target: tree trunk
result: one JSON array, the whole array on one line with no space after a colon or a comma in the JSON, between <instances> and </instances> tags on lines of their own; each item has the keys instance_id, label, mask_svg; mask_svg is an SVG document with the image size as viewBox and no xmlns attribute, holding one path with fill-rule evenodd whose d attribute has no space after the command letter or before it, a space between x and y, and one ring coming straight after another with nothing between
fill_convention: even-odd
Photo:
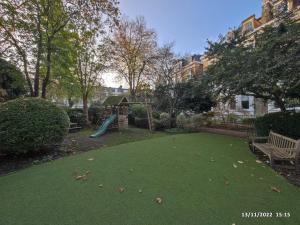
<instances>
[{"instance_id":1,"label":"tree trunk","mask_svg":"<svg viewBox=\"0 0 300 225\"><path fill-rule=\"evenodd\" d=\"M34 97L38 97L39 95L39 91L40 73L40 63L42 52L42 35L40 25L40 18L37 25L38 27L39 37L37 49L37 55L36 68L34 80L34 91L33 95Z\"/></svg>"},{"instance_id":2,"label":"tree trunk","mask_svg":"<svg viewBox=\"0 0 300 225\"><path fill-rule=\"evenodd\" d=\"M88 112L88 98L86 94L83 94L82 98L83 104L83 112L86 118L87 125L89 123Z\"/></svg>"},{"instance_id":3,"label":"tree trunk","mask_svg":"<svg viewBox=\"0 0 300 225\"><path fill-rule=\"evenodd\" d=\"M30 79L29 72L28 74L27 62L23 61L24 69L25 76L27 83L30 93L30 96L33 97L34 95L34 91L32 87L32 83ZM23 60L25 60L24 58Z\"/></svg>"},{"instance_id":4,"label":"tree trunk","mask_svg":"<svg viewBox=\"0 0 300 225\"><path fill-rule=\"evenodd\" d=\"M282 112L286 112L286 107L284 101L283 102L281 98L277 98L276 97L275 102L281 110Z\"/></svg>"},{"instance_id":5,"label":"tree trunk","mask_svg":"<svg viewBox=\"0 0 300 225\"><path fill-rule=\"evenodd\" d=\"M49 39L47 46L47 51L46 68L46 76L43 81L42 86L42 98L46 99L46 93L47 87L49 83L51 72L51 57L52 51L51 46L51 42Z\"/></svg>"}]
</instances>

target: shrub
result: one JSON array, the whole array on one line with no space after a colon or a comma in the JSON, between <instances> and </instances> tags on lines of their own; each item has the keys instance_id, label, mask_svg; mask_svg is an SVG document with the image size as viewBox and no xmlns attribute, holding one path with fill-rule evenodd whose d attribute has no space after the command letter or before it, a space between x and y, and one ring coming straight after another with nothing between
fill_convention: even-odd
<instances>
[{"instance_id":1,"label":"shrub","mask_svg":"<svg viewBox=\"0 0 300 225\"><path fill-rule=\"evenodd\" d=\"M160 115L159 112L155 111L152 113L152 117L155 119L160 119Z\"/></svg>"},{"instance_id":2,"label":"shrub","mask_svg":"<svg viewBox=\"0 0 300 225\"><path fill-rule=\"evenodd\" d=\"M93 103L89 108L88 112L89 120L90 120L92 124L98 124L96 123L100 120L99 119L104 117L105 110L103 106L100 102L96 102L98 103Z\"/></svg>"},{"instance_id":3,"label":"shrub","mask_svg":"<svg viewBox=\"0 0 300 225\"><path fill-rule=\"evenodd\" d=\"M292 138L299 139L300 137L300 113L288 112L281 112L277 113L272 113L256 119L255 124L256 131L258 136L268 136L268 135L270 131L271 130L275 132Z\"/></svg>"},{"instance_id":4,"label":"shrub","mask_svg":"<svg viewBox=\"0 0 300 225\"><path fill-rule=\"evenodd\" d=\"M133 105L130 109L131 113L133 117L146 118L147 118L147 110L145 106L141 105Z\"/></svg>"},{"instance_id":5,"label":"shrub","mask_svg":"<svg viewBox=\"0 0 300 225\"><path fill-rule=\"evenodd\" d=\"M64 137L67 133L69 125L69 119L65 111L59 108L52 103L45 100L34 98L23 98L9 101L0 105L0 153L15 154L34 152L37 152L41 150L52 150L63 141Z\"/></svg>"},{"instance_id":6,"label":"shrub","mask_svg":"<svg viewBox=\"0 0 300 225\"><path fill-rule=\"evenodd\" d=\"M185 124L189 121L188 120L184 114L179 114L176 119L176 123L178 128L184 128Z\"/></svg>"},{"instance_id":7,"label":"shrub","mask_svg":"<svg viewBox=\"0 0 300 225\"><path fill-rule=\"evenodd\" d=\"M154 125L156 130L163 130L171 128L171 119L169 114L167 113L161 113L160 115L160 119L154 119Z\"/></svg>"},{"instance_id":8,"label":"shrub","mask_svg":"<svg viewBox=\"0 0 300 225\"><path fill-rule=\"evenodd\" d=\"M137 126L139 128L143 128L148 129L149 127L148 120L147 118L143 118L135 117L135 126Z\"/></svg>"},{"instance_id":9,"label":"shrub","mask_svg":"<svg viewBox=\"0 0 300 225\"><path fill-rule=\"evenodd\" d=\"M239 119L237 115L233 114L228 114L226 118L226 121L232 123L236 123L238 120Z\"/></svg>"},{"instance_id":10,"label":"shrub","mask_svg":"<svg viewBox=\"0 0 300 225\"><path fill-rule=\"evenodd\" d=\"M254 124L255 122L255 118L246 118L242 120L242 124L246 125L250 125L250 126Z\"/></svg>"},{"instance_id":11,"label":"shrub","mask_svg":"<svg viewBox=\"0 0 300 225\"><path fill-rule=\"evenodd\" d=\"M83 109L67 109L66 111L70 119L70 122L75 123L77 123L79 126L84 127L87 125L86 116L84 114Z\"/></svg>"},{"instance_id":12,"label":"shrub","mask_svg":"<svg viewBox=\"0 0 300 225\"><path fill-rule=\"evenodd\" d=\"M135 125L135 119L132 113L130 112L129 111L128 118L128 124L131 125Z\"/></svg>"}]
</instances>

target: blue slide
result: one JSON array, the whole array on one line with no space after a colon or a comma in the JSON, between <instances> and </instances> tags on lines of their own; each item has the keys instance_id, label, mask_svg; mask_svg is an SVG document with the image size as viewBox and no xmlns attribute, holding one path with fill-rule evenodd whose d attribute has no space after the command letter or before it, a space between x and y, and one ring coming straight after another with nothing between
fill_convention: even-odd
<instances>
[{"instance_id":1,"label":"blue slide","mask_svg":"<svg viewBox=\"0 0 300 225\"><path fill-rule=\"evenodd\" d=\"M96 131L96 133L91 135L90 138L96 138L101 136L106 132L108 128L114 121L117 117L116 114L111 115L108 119L107 118L104 122Z\"/></svg>"}]
</instances>

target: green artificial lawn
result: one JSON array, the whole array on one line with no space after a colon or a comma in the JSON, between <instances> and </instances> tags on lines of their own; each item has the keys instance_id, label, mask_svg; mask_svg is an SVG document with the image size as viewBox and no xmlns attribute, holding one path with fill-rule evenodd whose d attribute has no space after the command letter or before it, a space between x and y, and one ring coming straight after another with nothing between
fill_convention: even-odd
<instances>
[{"instance_id":1,"label":"green artificial lawn","mask_svg":"<svg viewBox=\"0 0 300 225\"><path fill-rule=\"evenodd\" d=\"M29 168L13 174L0 178L0 225L160 225L213 225L252 224L275 225L300 224L300 189L288 183L269 168L256 162L255 157L249 152L247 144L243 140L210 134L182 134L120 145L65 158ZM273 218L242 218L242 212L273 212ZM90 171L87 180L75 180L73 177L76 172L80 174ZM291 213L291 218L275 218L275 212L287 212ZM158 197L162 198L162 204L157 204L154 200ZM281 193L271 191L271 186L276 187ZM122 193L118 192L120 187L126 190ZM98 184L103 184L102 189Z\"/></svg>"}]
</instances>

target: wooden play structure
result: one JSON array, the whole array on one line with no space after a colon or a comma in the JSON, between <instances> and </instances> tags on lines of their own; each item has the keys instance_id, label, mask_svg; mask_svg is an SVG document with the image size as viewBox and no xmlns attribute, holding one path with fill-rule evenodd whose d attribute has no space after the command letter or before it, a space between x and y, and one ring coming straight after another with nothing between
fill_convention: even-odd
<instances>
[{"instance_id":1,"label":"wooden play structure","mask_svg":"<svg viewBox=\"0 0 300 225\"><path fill-rule=\"evenodd\" d=\"M130 105L138 104L145 105L145 106L147 110L147 114L149 125L149 129L151 132L153 127L152 120L153 122L152 113L152 107L151 103L147 102L130 102L127 97L121 96L108 96L102 105L105 107L105 113L104 118L101 119L98 123L98 125L101 125L105 119L114 114L117 116L116 120L110 125L109 130L117 130L121 129L128 128L128 109Z\"/></svg>"}]
</instances>

